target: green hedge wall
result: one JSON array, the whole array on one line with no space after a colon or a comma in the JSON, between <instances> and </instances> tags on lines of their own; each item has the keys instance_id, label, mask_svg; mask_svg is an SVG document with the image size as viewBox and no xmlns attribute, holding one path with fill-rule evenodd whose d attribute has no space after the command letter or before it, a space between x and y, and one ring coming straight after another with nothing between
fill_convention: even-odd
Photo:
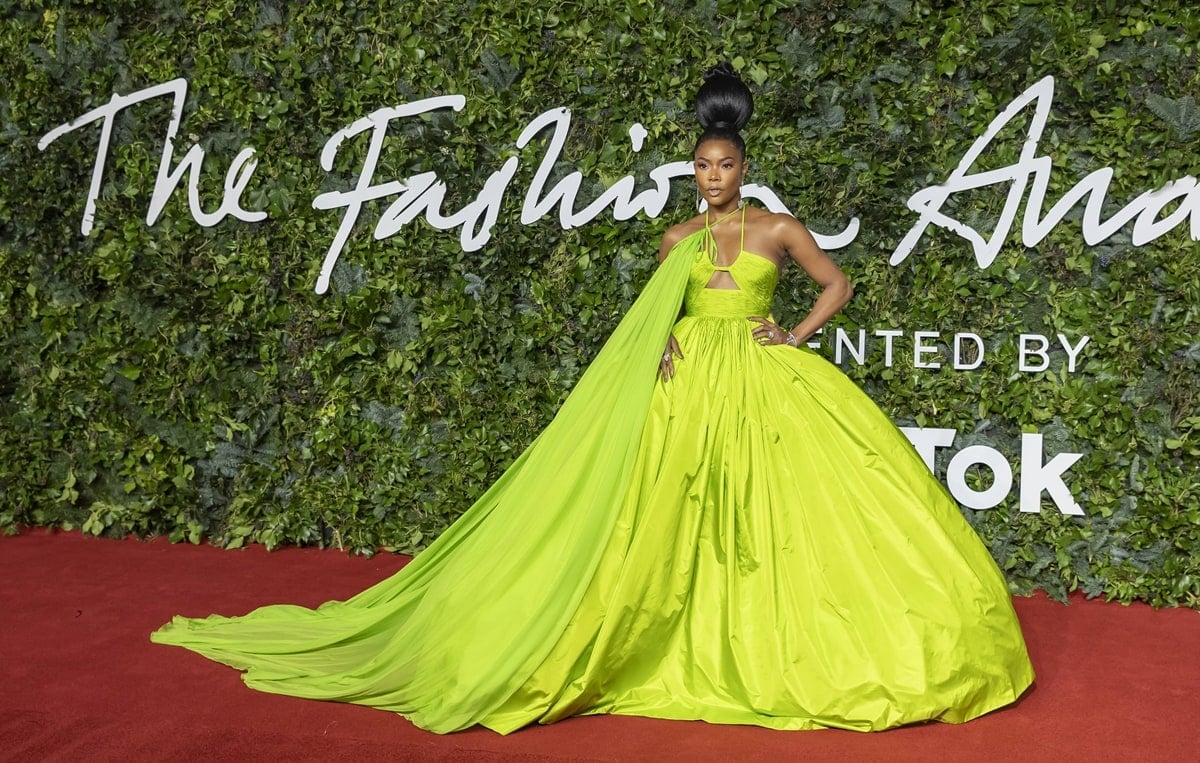
<instances>
[{"instance_id":1,"label":"green hedge wall","mask_svg":"<svg viewBox=\"0 0 1200 763\"><path fill-rule=\"evenodd\" d=\"M545 150L548 132L518 151L517 136L536 115L561 105L572 110L572 128L553 178L581 171L585 201L619 178L687 158L695 132L689 101L705 67L730 58L755 88L750 181L769 187L817 232L835 233L857 216L860 234L833 255L854 279L858 295L830 329L975 330L987 341L988 362L975 371L918 369L901 339L891 367L874 339L865 363L843 366L899 424L956 429L955 448L939 451L938 472L961 446L986 443L1019 465L1021 432L1043 433L1048 453L1083 453L1064 477L1085 514L1069 517L1044 496L1039 513L1021 512L1016 490L993 510L965 510L1019 592L1037 588L1164 605L1200 606L1200 413L1196 410L1200 313L1200 201L1176 201L1162 212L1192 216L1145 245L1133 245L1131 224L1094 246L1083 242L1080 205L1037 246L1023 247L1017 222L994 263L981 270L963 237L932 226L903 263L888 260L918 217L905 203L918 190L943 182L1004 106L1048 74L1057 87L1039 152L1052 160L1051 202L1098 168L1114 169L1104 218L1141 194L1196 173L1199 17L1181 3L981 0L965 10L949 4L892 0L739 3L689 0L514 3L507 0L114 2L1 4L0 77L0 525L75 526L93 534L159 534L193 542L333 545L358 552L419 550L466 507L545 424L651 272L660 232L695 209L690 183L679 180L662 215L560 228L555 214L522 226L519 205ZM383 145L377 183L434 170L446 182L446 214L471 200L508 157L521 160L488 244L464 253L457 231L437 231L420 218L380 242L371 233L388 200L367 204L342 253L327 294L316 294L317 274L343 213L311 207L318 194L352 188L367 151L366 135L346 141L328 172L318 162L328 137L378 109L449 93L466 96L466 108L396 122ZM190 83L173 161L196 143L207 152L198 192L204 210L216 210L233 155L251 145L259 162L241 202L267 220L198 225L181 185L153 226L145 222L170 116L170 98L153 99L116 116L90 236L79 232L101 128L91 124L38 149L42 136L112 98L181 77ZM1017 372L1016 335L1091 337L1073 374L1058 351L1044 373ZM956 194L943 210L983 232L997 224L1008 184ZM1018 159L1033 112L1022 110L978 160L979 169L1004 168ZM795 270L780 292L777 315L796 319L814 294ZM646 147L633 152L627 130L636 122L647 128ZM966 480L983 490L991 472L973 466Z\"/></svg>"}]
</instances>

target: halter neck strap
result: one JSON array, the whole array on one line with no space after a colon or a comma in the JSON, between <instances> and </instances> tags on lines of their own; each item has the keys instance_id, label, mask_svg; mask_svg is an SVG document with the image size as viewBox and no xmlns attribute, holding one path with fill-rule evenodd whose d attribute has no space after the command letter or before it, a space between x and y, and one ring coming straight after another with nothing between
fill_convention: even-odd
<instances>
[{"instance_id":1,"label":"halter neck strap","mask_svg":"<svg viewBox=\"0 0 1200 763\"><path fill-rule=\"evenodd\" d=\"M745 210L746 208L744 203L740 203L741 212L740 227L739 248L737 256L739 257L744 250L745 216Z\"/></svg>"},{"instance_id":2,"label":"halter neck strap","mask_svg":"<svg viewBox=\"0 0 1200 763\"><path fill-rule=\"evenodd\" d=\"M705 228L706 234L705 247L711 246L710 261L714 266L719 253L717 249L716 240L712 233L712 228L741 211L739 238L739 247L734 259L736 260L744 249L745 220L746 206L744 201L739 201L738 207L722 216L714 222L709 222L709 209L705 209Z\"/></svg>"}]
</instances>

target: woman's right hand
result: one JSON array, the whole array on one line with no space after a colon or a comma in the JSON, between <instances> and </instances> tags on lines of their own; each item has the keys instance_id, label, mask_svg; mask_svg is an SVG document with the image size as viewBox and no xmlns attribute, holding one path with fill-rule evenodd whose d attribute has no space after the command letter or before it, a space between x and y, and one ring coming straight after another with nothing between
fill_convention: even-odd
<instances>
[{"instance_id":1,"label":"woman's right hand","mask_svg":"<svg viewBox=\"0 0 1200 763\"><path fill-rule=\"evenodd\" d=\"M675 337L671 334L666 345L663 355L660 362L660 376L664 382L670 380L673 376L675 372L674 365L674 358L684 359L682 353Z\"/></svg>"}]
</instances>

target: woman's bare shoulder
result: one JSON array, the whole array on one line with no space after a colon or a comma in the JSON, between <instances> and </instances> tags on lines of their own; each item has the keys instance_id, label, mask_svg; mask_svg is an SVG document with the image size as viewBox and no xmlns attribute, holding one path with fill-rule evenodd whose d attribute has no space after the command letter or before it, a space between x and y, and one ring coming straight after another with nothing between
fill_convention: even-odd
<instances>
[{"instance_id":1,"label":"woman's bare shoulder","mask_svg":"<svg viewBox=\"0 0 1200 763\"><path fill-rule=\"evenodd\" d=\"M665 260L670 251L683 239L697 232L703 227L704 219L703 215L698 215L688 220L673 226L664 233L660 247L659 256L660 261Z\"/></svg>"},{"instance_id":2,"label":"woman's bare shoulder","mask_svg":"<svg viewBox=\"0 0 1200 763\"><path fill-rule=\"evenodd\" d=\"M802 229L806 227L794 216L786 212L774 212L766 209L754 208L752 217L748 215L747 220L748 224L760 225L766 229L783 232L789 229Z\"/></svg>"}]
</instances>

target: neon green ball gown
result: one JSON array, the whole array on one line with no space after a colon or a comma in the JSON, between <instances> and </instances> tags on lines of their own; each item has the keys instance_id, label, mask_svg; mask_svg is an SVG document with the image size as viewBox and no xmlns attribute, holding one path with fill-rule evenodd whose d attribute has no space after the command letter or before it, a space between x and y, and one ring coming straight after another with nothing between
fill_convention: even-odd
<instances>
[{"instance_id":1,"label":"neon green ball gown","mask_svg":"<svg viewBox=\"0 0 1200 763\"><path fill-rule=\"evenodd\" d=\"M743 251L728 269L739 289L707 288L713 273L703 229L677 244L543 433L460 519L398 573L346 601L328 602L315 610L276 604L233 618L176 619L151 635L153 641L185 647L245 671L244 682L262 691L369 705L401 713L423 728L447 733L480 723L502 733L579 714L614 713L797 729L824 727L873 730L926 720L961 722L1012 702L1032 683L1033 673L1003 576L950 497L888 418L839 370L808 349L756 343L747 316L767 314L779 272L768 259ZM673 331L683 352L671 382L656 377L663 346Z\"/></svg>"}]
</instances>

